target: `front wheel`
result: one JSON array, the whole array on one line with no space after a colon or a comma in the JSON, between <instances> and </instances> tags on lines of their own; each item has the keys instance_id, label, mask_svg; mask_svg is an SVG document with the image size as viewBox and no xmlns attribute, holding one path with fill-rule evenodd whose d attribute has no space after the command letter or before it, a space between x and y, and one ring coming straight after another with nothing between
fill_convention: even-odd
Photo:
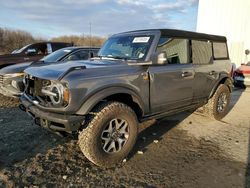
<instances>
[{"instance_id":1,"label":"front wheel","mask_svg":"<svg viewBox=\"0 0 250 188\"><path fill-rule=\"evenodd\" d=\"M122 103L116 102L108 102L100 106L95 110L94 115L87 124L85 129L79 134L79 144L80 148L83 153L90 161L99 166L104 167L112 167L121 162L129 153L132 149L136 141L137 137L138 127L138 123L137 118L133 110L128 106Z\"/></svg>"},{"instance_id":2,"label":"front wheel","mask_svg":"<svg viewBox=\"0 0 250 188\"><path fill-rule=\"evenodd\" d=\"M206 115L217 120L221 120L227 114L229 110L229 106L231 98L229 89L226 85L222 84L218 86L218 87L212 98L210 98L207 104L203 107L203 111L204 111Z\"/></svg>"}]
</instances>

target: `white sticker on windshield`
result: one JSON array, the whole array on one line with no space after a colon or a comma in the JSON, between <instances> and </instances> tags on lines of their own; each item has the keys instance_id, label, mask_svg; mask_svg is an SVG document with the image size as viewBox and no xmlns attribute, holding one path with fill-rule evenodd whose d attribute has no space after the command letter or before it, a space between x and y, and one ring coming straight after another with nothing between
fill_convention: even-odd
<instances>
[{"instance_id":1,"label":"white sticker on windshield","mask_svg":"<svg viewBox=\"0 0 250 188\"><path fill-rule=\"evenodd\" d=\"M136 37L133 39L133 43L147 43L149 41L150 37Z\"/></svg>"}]
</instances>

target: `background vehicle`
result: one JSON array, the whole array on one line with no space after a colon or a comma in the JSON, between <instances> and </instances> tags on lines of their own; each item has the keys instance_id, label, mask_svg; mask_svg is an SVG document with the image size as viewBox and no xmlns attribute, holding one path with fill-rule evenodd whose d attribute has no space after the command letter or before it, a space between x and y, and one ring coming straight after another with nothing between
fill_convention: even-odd
<instances>
[{"instance_id":1,"label":"background vehicle","mask_svg":"<svg viewBox=\"0 0 250 188\"><path fill-rule=\"evenodd\" d=\"M241 64L241 66L234 71L234 73L233 77L235 86L243 87L250 86L250 60L249 62L245 64ZM250 54L250 50L246 49L248 50L245 50L246 57L246 61L249 54Z\"/></svg>"},{"instance_id":2,"label":"background vehicle","mask_svg":"<svg viewBox=\"0 0 250 188\"><path fill-rule=\"evenodd\" d=\"M27 67L32 66L40 66L51 63L60 62L72 61L79 60L85 60L90 58L96 56L99 50L99 48L80 47L68 47L56 51L47 56L43 58L39 61L23 63L14 65L11 65L4 68L0 69L0 93L6 96L12 97L16 97L20 96L24 89L23 78L24 73L23 72Z\"/></svg>"},{"instance_id":3,"label":"background vehicle","mask_svg":"<svg viewBox=\"0 0 250 188\"><path fill-rule=\"evenodd\" d=\"M33 67L25 69L25 91L21 99L20 109L31 115L38 125L61 134L65 133L77 134L79 139L78 143L83 154L91 161L97 165L105 167L111 167L122 161L129 153L133 147L137 138L138 122L150 119L159 119L168 115L191 109L202 107L202 112L215 119L221 119L227 114L230 101L230 93L232 89L232 81L231 76L232 66L229 59L226 41L226 37L177 30L161 29L133 31L114 35L108 39L100 50L97 58L86 61L67 62L44 66L39 68Z\"/></svg>"},{"instance_id":4,"label":"background vehicle","mask_svg":"<svg viewBox=\"0 0 250 188\"><path fill-rule=\"evenodd\" d=\"M0 68L2 68L6 66L19 63L36 61L53 52L57 50L62 48L71 46L73 45L72 43L52 42L42 42L38 43L30 44L28 45L23 47L23 48L15 50L10 54L0 55Z\"/></svg>"},{"instance_id":5,"label":"background vehicle","mask_svg":"<svg viewBox=\"0 0 250 188\"><path fill-rule=\"evenodd\" d=\"M242 65L234 71L234 75L233 76L235 85L241 87L243 87L250 86L250 62L246 63L248 64Z\"/></svg>"}]
</instances>

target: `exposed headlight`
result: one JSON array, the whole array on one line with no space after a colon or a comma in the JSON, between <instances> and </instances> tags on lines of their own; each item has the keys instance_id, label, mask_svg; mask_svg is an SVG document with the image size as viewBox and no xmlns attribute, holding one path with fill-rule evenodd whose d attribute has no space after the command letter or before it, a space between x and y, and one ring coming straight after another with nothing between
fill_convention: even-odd
<instances>
[{"instance_id":1,"label":"exposed headlight","mask_svg":"<svg viewBox=\"0 0 250 188\"><path fill-rule=\"evenodd\" d=\"M60 84L55 84L57 85L53 85L51 88L51 92L55 95L51 96L50 97L50 98L53 104L57 105L61 105L63 102L63 89L64 89L62 85Z\"/></svg>"},{"instance_id":2,"label":"exposed headlight","mask_svg":"<svg viewBox=\"0 0 250 188\"><path fill-rule=\"evenodd\" d=\"M49 96L52 103L56 106L62 106L64 104L69 102L69 91L66 87L59 83L55 83L47 87L43 88L41 92L45 95Z\"/></svg>"},{"instance_id":3,"label":"exposed headlight","mask_svg":"<svg viewBox=\"0 0 250 188\"><path fill-rule=\"evenodd\" d=\"M4 77L6 79L16 77L20 77L24 76L24 73L15 73L11 74L5 74Z\"/></svg>"}]
</instances>

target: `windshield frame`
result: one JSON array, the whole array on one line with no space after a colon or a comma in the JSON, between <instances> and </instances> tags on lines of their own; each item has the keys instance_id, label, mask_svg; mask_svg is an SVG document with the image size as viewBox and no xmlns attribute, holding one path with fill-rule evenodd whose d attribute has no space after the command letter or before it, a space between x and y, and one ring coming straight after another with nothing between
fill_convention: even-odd
<instances>
[{"instance_id":1,"label":"windshield frame","mask_svg":"<svg viewBox=\"0 0 250 188\"><path fill-rule=\"evenodd\" d=\"M108 57L104 56L101 56L104 54L101 54L102 50L110 39L121 37L151 37L150 39L149 46L143 58L137 59L116 58L114 57L113 59L117 60L121 59L125 61L129 61L141 63L140 62L150 61L152 52L154 52L155 46L160 35L160 33L159 31L155 31L145 32L141 31L139 32L135 32L127 33L117 34L112 36L105 42L100 50L99 49L98 56L101 58L108 58L112 59L112 56Z\"/></svg>"},{"instance_id":2,"label":"windshield frame","mask_svg":"<svg viewBox=\"0 0 250 188\"><path fill-rule=\"evenodd\" d=\"M33 44L29 44L19 49L15 50L13 54L19 54L23 52L29 47Z\"/></svg>"}]
</instances>

